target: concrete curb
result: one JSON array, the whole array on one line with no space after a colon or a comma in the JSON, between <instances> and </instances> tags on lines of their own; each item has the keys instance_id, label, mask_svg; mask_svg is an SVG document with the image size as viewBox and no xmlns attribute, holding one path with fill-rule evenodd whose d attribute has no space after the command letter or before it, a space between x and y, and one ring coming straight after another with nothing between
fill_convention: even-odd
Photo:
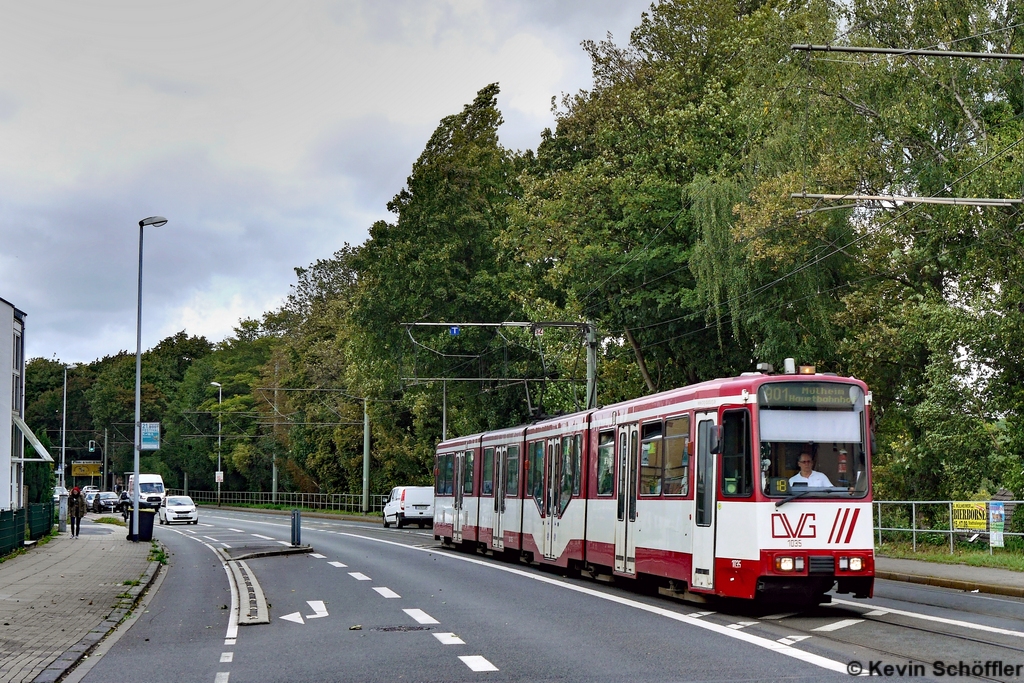
<instances>
[{"instance_id":1,"label":"concrete curb","mask_svg":"<svg viewBox=\"0 0 1024 683\"><path fill-rule=\"evenodd\" d=\"M234 556L227 553L225 549L219 548L216 549L225 562L239 561L267 557L296 554L313 553L313 547L309 545L296 546L284 547L252 552L244 553Z\"/></svg>"},{"instance_id":2,"label":"concrete curb","mask_svg":"<svg viewBox=\"0 0 1024 683\"><path fill-rule=\"evenodd\" d=\"M138 585L129 587L127 591L130 597L121 599L116 607L90 632L51 663L33 679L32 683L54 683L60 680L70 671L108 635L115 629L128 613L136 607L142 594L146 591L156 578L161 566L160 561L150 561L149 566L141 577Z\"/></svg>"},{"instance_id":3,"label":"concrete curb","mask_svg":"<svg viewBox=\"0 0 1024 683\"><path fill-rule=\"evenodd\" d=\"M899 572L892 572L876 570L875 574L876 578L948 588L970 592L976 591L984 593L1024 598L1024 587L1008 586L982 583L924 575L918 575Z\"/></svg>"}]
</instances>

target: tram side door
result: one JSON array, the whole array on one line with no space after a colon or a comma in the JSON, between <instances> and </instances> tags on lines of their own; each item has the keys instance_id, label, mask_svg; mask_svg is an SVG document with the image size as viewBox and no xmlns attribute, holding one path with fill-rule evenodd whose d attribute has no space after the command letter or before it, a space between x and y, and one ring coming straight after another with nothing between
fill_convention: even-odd
<instances>
[{"instance_id":1,"label":"tram side door","mask_svg":"<svg viewBox=\"0 0 1024 683\"><path fill-rule=\"evenodd\" d=\"M627 574L635 574L635 545L634 528L636 517L637 495L637 471L638 429L636 424L622 426L618 429L617 486L617 513L615 529L615 570Z\"/></svg>"},{"instance_id":2,"label":"tram side door","mask_svg":"<svg viewBox=\"0 0 1024 683\"><path fill-rule=\"evenodd\" d=\"M691 586L697 588L710 589L714 588L715 530L716 510L716 468L717 456L712 452L714 444L717 440L717 413L698 413L696 417L697 433L695 472L695 522L694 526Z\"/></svg>"},{"instance_id":3,"label":"tram side door","mask_svg":"<svg viewBox=\"0 0 1024 683\"><path fill-rule=\"evenodd\" d=\"M464 500L464 491L465 459L466 455L463 450L454 454L453 493L453 523L452 542L461 544L462 540L463 517L462 512Z\"/></svg>"},{"instance_id":4,"label":"tram side door","mask_svg":"<svg viewBox=\"0 0 1024 683\"><path fill-rule=\"evenodd\" d=\"M501 447L496 449L494 457L493 482L493 492L494 496L493 503L494 509L492 529L491 547L496 550L503 550L503 533L502 516L505 510L505 473L507 465L507 447Z\"/></svg>"},{"instance_id":5,"label":"tram side door","mask_svg":"<svg viewBox=\"0 0 1024 683\"><path fill-rule=\"evenodd\" d=\"M545 472L546 480L542 524L543 522L543 554L546 559L556 559L554 548L558 507L558 494L560 478L561 462L558 439L549 439L546 443Z\"/></svg>"}]
</instances>

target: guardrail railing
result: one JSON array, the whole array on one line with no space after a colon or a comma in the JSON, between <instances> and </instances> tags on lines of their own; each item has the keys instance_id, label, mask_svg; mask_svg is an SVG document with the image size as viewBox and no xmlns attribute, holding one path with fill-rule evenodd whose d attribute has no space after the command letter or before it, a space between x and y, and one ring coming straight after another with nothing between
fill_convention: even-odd
<instances>
[{"instance_id":1,"label":"guardrail railing","mask_svg":"<svg viewBox=\"0 0 1024 683\"><path fill-rule=\"evenodd\" d=\"M322 494L318 493L221 491L220 496L221 505L277 505L310 510L330 510L362 513L363 499L362 494ZM180 489L168 489L168 495L188 495L197 503L217 503L217 491L198 491L191 489L186 493ZM389 495L372 494L370 498L370 512L382 512Z\"/></svg>"},{"instance_id":2,"label":"guardrail railing","mask_svg":"<svg viewBox=\"0 0 1024 683\"><path fill-rule=\"evenodd\" d=\"M997 545L1002 545L1002 537L1024 537L1024 533L1009 530L1014 513L1024 514L1024 508L1018 513L1017 509L1024 501L874 501L874 521L878 547L884 544L884 531L892 541L893 536L910 539L916 553L920 536L948 536L950 554L955 553L955 539L959 536L973 541L984 536L989 542L990 553L993 546L992 541L998 539ZM998 507L992 508L993 503Z\"/></svg>"}]
</instances>

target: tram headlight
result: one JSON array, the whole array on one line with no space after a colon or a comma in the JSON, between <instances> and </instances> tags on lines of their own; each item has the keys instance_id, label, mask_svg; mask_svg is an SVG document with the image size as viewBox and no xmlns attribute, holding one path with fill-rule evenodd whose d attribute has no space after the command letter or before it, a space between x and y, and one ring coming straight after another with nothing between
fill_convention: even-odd
<instances>
[{"instance_id":1,"label":"tram headlight","mask_svg":"<svg viewBox=\"0 0 1024 683\"><path fill-rule=\"evenodd\" d=\"M775 559L775 568L777 571L788 572L793 572L795 564L793 557L789 557L777 556Z\"/></svg>"},{"instance_id":2,"label":"tram headlight","mask_svg":"<svg viewBox=\"0 0 1024 683\"><path fill-rule=\"evenodd\" d=\"M849 561L849 569L852 571L861 571L863 567L863 563L862 558L858 557L851 557Z\"/></svg>"}]
</instances>

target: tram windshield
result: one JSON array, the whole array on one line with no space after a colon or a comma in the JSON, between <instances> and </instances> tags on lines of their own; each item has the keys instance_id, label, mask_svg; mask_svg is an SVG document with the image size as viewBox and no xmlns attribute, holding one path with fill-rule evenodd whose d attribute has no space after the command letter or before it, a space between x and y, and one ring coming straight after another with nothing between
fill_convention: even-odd
<instances>
[{"instance_id":1,"label":"tram windshield","mask_svg":"<svg viewBox=\"0 0 1024 683\"><path fill-rule=\"evenodd\" d=\"M758 390L761 480L765 494L773 496L790 496L806 491L810 496L847 497L864 497L869 489L865 450L866 425L864 392L856 385L817 381L795 382L764 383Z\"/></svg>"}]
</instances>

